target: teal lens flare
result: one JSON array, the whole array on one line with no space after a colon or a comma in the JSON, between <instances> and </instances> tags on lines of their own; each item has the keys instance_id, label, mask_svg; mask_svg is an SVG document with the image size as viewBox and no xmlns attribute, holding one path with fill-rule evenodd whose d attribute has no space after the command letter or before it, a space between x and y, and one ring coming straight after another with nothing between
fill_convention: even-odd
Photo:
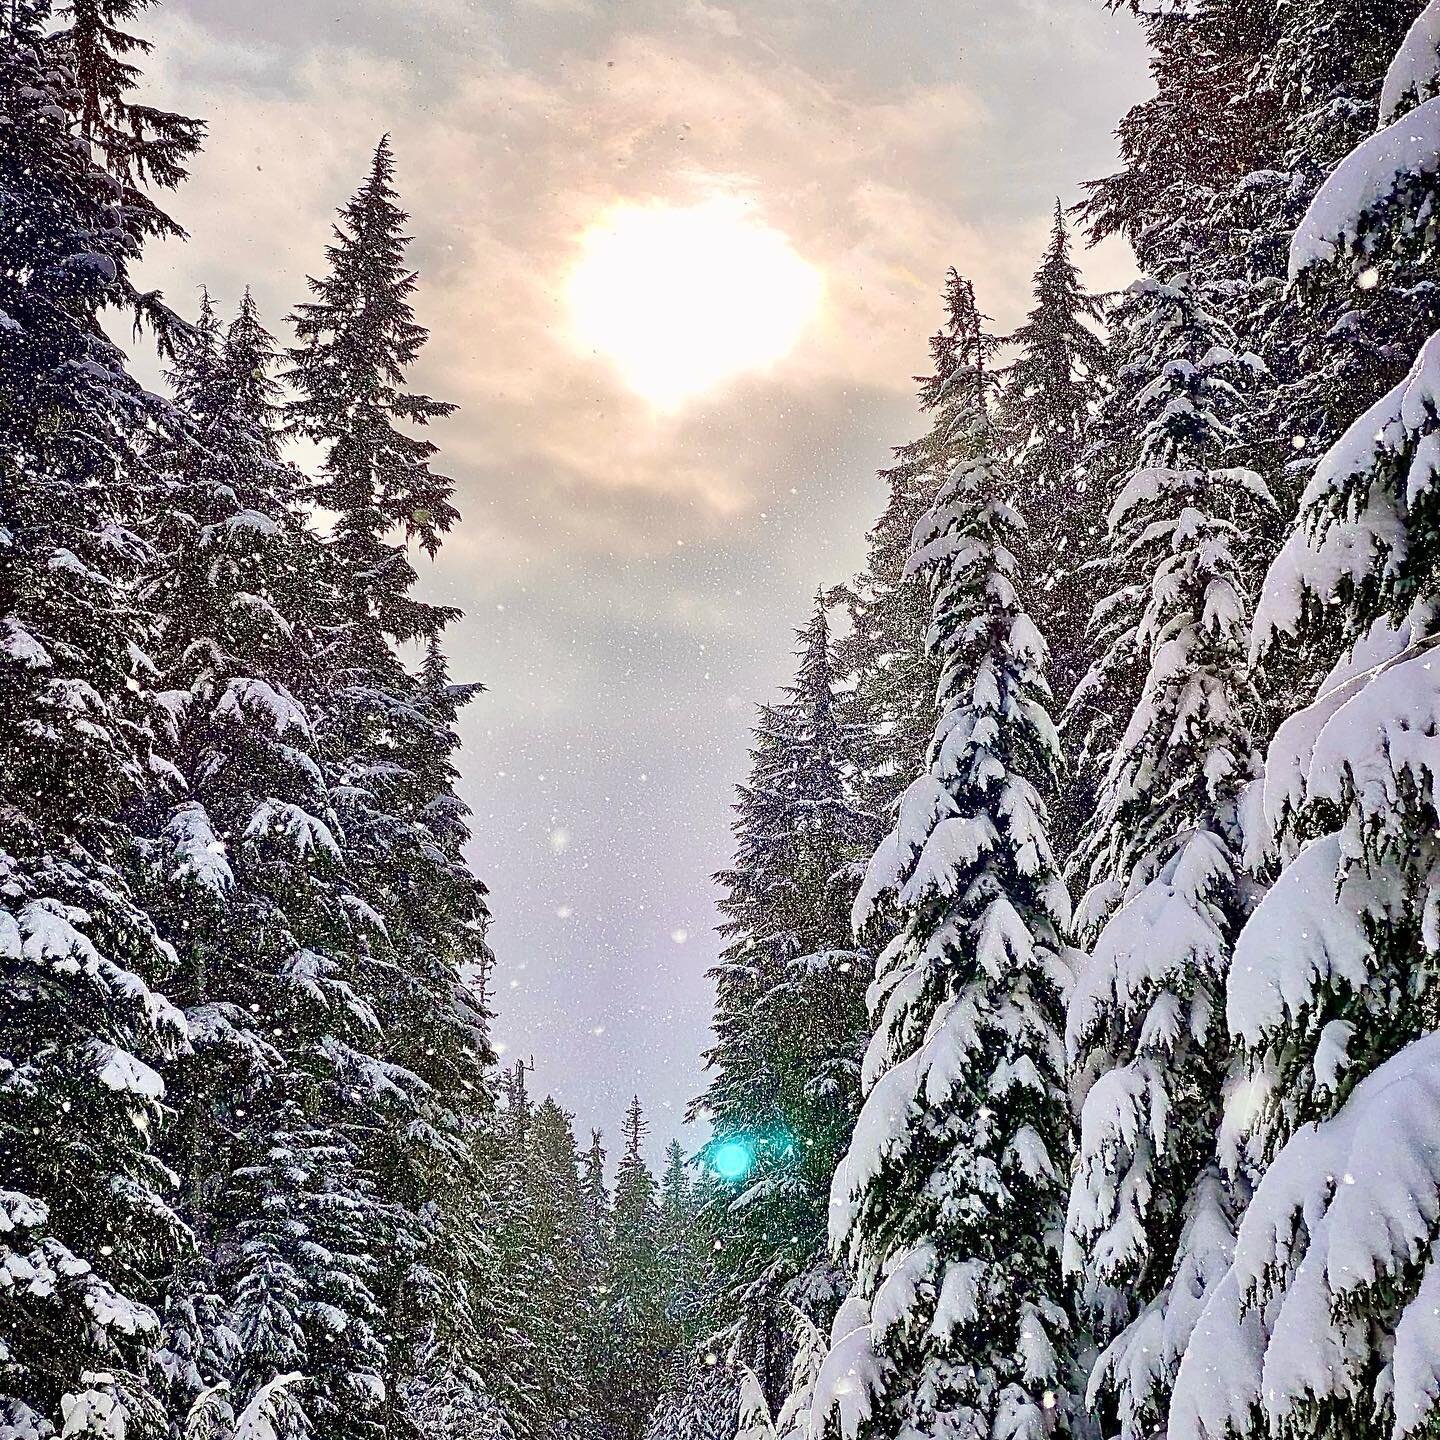
<instances>
[{"instance_id":1,"label":"teal lens flare","mask_svg":"<svg viewBox=\"0 0 1440 1440\"><path fill-rule=\"evenodd\" d=\"M710 1166L720 1178L730 1182L745 1178L753 1167L755 1157L753 1147L741 1141L733 1140L720 1144L711 1152Z\"/></svg>"}]
</instances>

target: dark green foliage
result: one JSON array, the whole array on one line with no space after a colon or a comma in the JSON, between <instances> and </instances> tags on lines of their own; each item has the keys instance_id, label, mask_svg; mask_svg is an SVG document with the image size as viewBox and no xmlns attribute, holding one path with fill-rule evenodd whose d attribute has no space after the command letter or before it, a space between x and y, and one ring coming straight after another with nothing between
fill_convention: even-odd
<instances>
[{"instance_id":1,"label":"dark green foliage","mask_svg":"<svg viewBox=\"0 0 1440 1440\"><path fill-rule=\"evenodd\" d=\"M662 1247L662 1218L657 1184L642 1155L642 1142L649 1128L636 1097L627 1111L621 1134L624 1142L615 1183L611 1240L602 1307L607 1333L616 1353L608 1374L600 1379L599 1411L606 1424L606 1433L620 1440L638 1440L661 1393L676 1347L675 1330L668 1311L666 1260Z\"/></svg>"},{"instance_id":2,"label":"dark green foliage","mask_svg":"<svg viewBox=\"0 0 1440 1440\"><path fill-rule=\"evenodd\" d=\"M415 320L411 300L418 278L405 264L407 218L393 189L394 161L387 136L378 143L367 179L341 211L327 255L328 274L308 281L314 299L297 307L293 320L300 344L290 352L292 367L285 378L300 394L288 409L295 431L327 447L327 457L312 498L337 515L334 544L337 557L354 581L353 639L359 641L372 615L381 634L404 640L430 637L450 614L410 595L415 576L402 545L388 538L397 530L432 556L458 516L450 502L451 482L429 470L436 445L399 427L421 426L453 412L453 405L407 390L404 377L429 335Z\"/></svg>"},{"instance_id":3,"label":"dark green foliage","mask_svg":"<svg viewBox=\"0 0 1440 1440\"><path fill-rule=\"evenodd\" d=\"M859 776L857 808L870 819L866 845L871 849L889 829L900 796L922 767L933 730L938 673L926 641L931 616L923 584L906 570L915 528L959 458L955 379L965 343L966 308L972 297L954 269L947 273L943 294L946 320L930 340L931 373L916 378L920 408L930 427L921 439L896 448L894 466L880 473L889 488L888 505L867 538L866 570L839 593L850 613L850 630L837 647L837 674L853 679L853 691L842 700ZM987 363L999 344L987 335Z\"/></svg>"},{"instance_id":4,"label":"dark green foliage","mask_svg":"<svg viewBox=\"0 0 1440 1440\"><path fill-rule=\"evenodd\" d=\"M850 940L848 914L868 822L853 802L854 760L838 699L825 605L818 596L814 616L798 636L799 671L781 703L762 709L748 782L737 805L735 861L722 875L725 950L716 971L715 1045L706 1056L713 1078L701 1103L714 1131L708 1153L734 1139L756 1157L749 1173L708 1197L719 1247L714 1255L717 1319L723 1331L710 1345L754 1370L777 1408L791 1364L786 1306L793 1301L827 1324L842 1293L839 1278L825 1253L826 1200L830 1175L846 1143L858 1103L863 989L870 960Z\"/></svg>"},{"instance_id":5,"label":"dark green foliage","mask_svg":"<svg viewBox=\"0 0 1440 1440\"><path fill-rule=\"evenodd\" d=\"M379 142L366 180L340 214L324 277L310 281L313 298L293 316L299 340L285 378L297 392L287 411L293 430L324 448L320 477L308 496L336 516L325 550L334 597L316 627L326 658L326 699L316 738L346 844L347 872L357 892L356 916L369 927L360 961L364 990L381 1022L374 1069L361 1088L381 1101L374 1119L361 1127L361 1155L389 1204L377 1232L376 1296L394 1336L385 1395L398 1395L407 1354L415 1353L449 1284L434 1252L442 1236L431 1215L437 1190L454 1195L475 1120L487 1107L483 1021L467 997L475 969L485 964L486 891L464 866L465 809L453 792L456 713L481 687L450 684L438 637L454 613L416 599L409 541L433 555L457 515L449 502L450 482L429 469L435 446L400 429L450 414L453 406L407 391L404 378L428 336L410 307L417 277L405 265L404 213L396 202L389 140ZM416 639L428 647L418 673L407 667L396 645ZM360 1077L369 1063L357 1048L341 1058Z\"/></svg>"},{"instance_id":6,"label":"dark green foliage","mask_svg":"<svg viewBox=\"0 0 1440 1440\"><path fill-rule=\"evenodd\" d=\"M1048 715L1044 643L1020 604L1015 546L1022 532L992 417L991 348L966 285L950 409L959 462L917 532L912 566L927 576L932 600L931 645L940 668L939 712L927 768L902 799L896 827L877 850L856 903L857 930L873 923L887 894L901 921L900 933L879 959L871 1000L876 1029L863 1065L867 1096L832 1191L831 1236L852 1267L866 1319L837 1334L836 1377L818 1402L825 1433L843 1436L1037 1434L1070 1418L1067 1296L1054 1247L1071 1144L1061 1034L1069 904L1048 843L1043 792L1052 785L1060 755Z\"/></svg>"},{"instance_id":7,"label":"dark green foliage","mask_svg":"<svg viewBox=\"0 0 1440 1440\"><path fill-rule=\"evenodd\" d=\"M1034 619L1046 637L1050 653L1049 679L1057 711L1065 705L1094 660L1086 633L1094 595L1094 568L1105 548L1108 496L1101 476L1091 473L1085 462L1091 421L1107 388L1108 355L1102 333L1105 305L1083 289L1079 270L1073 261L1063 213L1058 201L1050 242L1034 278L1034 304L1025 323L1008 341L1019 350L1005 376L1000 421L1013 461L1017 503L1028 524L1022 551L1031 570ZM1067 786L1051 822L1060 854L1068 854L1089 806L1084 784Z\"/></svg>"},{"instance_id":8,"label":"dark green foliage","mask_svg":"<svg viewBox=\"0 0 1440 1440\"><path fill-rule=\"evenodd\" d=\"M0 186L6 216L0 237L0 820L0 1203L6 1218L0 1254L9 1274L28 1277L0 1293L0 1423L33 1438L60 1426L63 1395L87 1415L116 1410L137 1434L157 1431L164 1418L142 1366L157 1332L154 1281L171 1267L184 1242L167 1174L150 1149L162 1116L159 1067L185 1044L183 1019L158 991L174 961L134 894L137 849L127 812L153 781L147 732L153 629L135 603L135 581L147 555L137 529L150 485L141 436L166 410L130 377L124 357L103 331L104 313L136 303L131 273L150 231L140 205L126 205L121 178L76 135L87 96L46 3L16 7L0 37Z\"/></svg>"}]
</instances>

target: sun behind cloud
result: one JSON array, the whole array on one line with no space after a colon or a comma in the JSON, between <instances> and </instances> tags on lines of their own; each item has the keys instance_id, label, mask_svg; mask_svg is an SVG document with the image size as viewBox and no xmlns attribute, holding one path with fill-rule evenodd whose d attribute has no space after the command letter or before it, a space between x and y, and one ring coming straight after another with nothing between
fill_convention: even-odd
<instances>
[{"instance_id":1,"label":"sun behind cloud","mask_svg":"<svg viewBox=\"0 0 1440 1440\"><path fill-rule=\"evenodd\" d=\"M620 204L607 211L581 236L581 254L566 284L574 338L583 347L611 361L627 386L659 409L671 410L741 374L764 370L786 356L818 313L825 286L820 272L795 251L785 234L762 223L741 200L721 197L690 206Z\"/></svg>"}]
</instances>

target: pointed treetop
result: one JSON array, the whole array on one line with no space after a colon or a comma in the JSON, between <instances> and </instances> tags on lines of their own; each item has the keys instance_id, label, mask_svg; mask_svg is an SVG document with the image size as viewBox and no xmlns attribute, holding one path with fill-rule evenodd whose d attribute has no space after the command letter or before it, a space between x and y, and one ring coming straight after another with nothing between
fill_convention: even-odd
<instances>
[{"instance_id":1,"label":"pointed treetop","mask_svg":"<svg viewBox=\"0 0 1440 1440\"><path fill-rule=\"evenodd\" d=\"M639 1160L643 1138L649 1131L649 1123L645 1120L638 1095L632 1097L631 1103L627 1110L623 1128L626 1159Z\"/></svg>"},{"instance_id":2,"label":"pointed treetop","mask_svg":"<svg viewBox=\"0 0 1440 1440\"><path fill-rule=\"evenodd\" d=\"M127 57L145 57L153 47L148 39L122 28L158 0L71 0L62 8L61 23L54 37L74 72L80 93L80 129L86 140L99 152L107 169L127 186L147 185L171 190L187 177L187 162L199 149L205 130L205 122L144 105L131 104L130 96L141 82L141 69ZM150 234L184 235L179 226L147 201L144 221Z\"/></svg>"},{"instance_id":3,"label":"pointed treetop","mask_svg":"<svg viewBox=\"0 0 1440 1440\"><path fill-rule=\"evenodd\" d=\"M1045 258L1051 265L1070 263L1071 239L1064 207L1058 196L1055 203L1050 239Z\"/></svg>"},{"instance_id":4,"label":"pointed treetop","mask_svg":"<svg viewBox=\"0 0 1440 1440\"><path fill-rule=\"evenodd\" d=\"M775 1440L776 1433L769 1405L758 1377L747 1367L741 1366L740 1371L740 1386L739 1415L735 1440Z\"/></svg>"},{"instance_id":5,"label":"pointed treetop","mask_svg":"<svg viewBox=\"0 0 1440 1440\"><path fill-rule=\"evenodd\" d=\"M203 284L199 288L200 299L199 310L196 323L196 328L202 331L213 330L218 322L211 294L207 286Z\"/></svg>"},{"instance_id":6,"label":"pointed treetop","mask_svg":"<svg viewBox=\"0 0 1440 1440\"><path fill-rule=\"evenodd\" d=\"M671 1141L665 1152L666 1161L662 1179L663 1205L671 1220L684 1219L690 1203L690 1187L688 1161L684 1151L678 1141Z\"/></svg>"},{"instance_id":7,"label":"pointed treetop","mask_svg":"<svg viewBox=\"0 0 1440 1440\"><path fill-rule=\"evenodd\" d=\"M433 557L458 515L450 500L454 482L431 469L437 446L413 431L454 412L454 405L408 389L405 376L429 337L412 309L418 278L407 262L406 216L392 187L393 157L386 137L377 145L366 179L338 212L325 275L307 279L312 297L291 315L299 344L290 350L291 368L285 377L297 394L287 411L294 432L329 448L313 498L336 516L337 552L352 575L361 609L376 612L386 633L402 639L428 638L455 617L453 611L420 602L408 593L416 578L395 532Z\"/></svg>"},{"instance_id":8,"label":"pointed treetop","mask_svg":"<svg viewBox=\"0 0 1440 1440\"><path fill-rule=\"evenodd\" d=\"M794 684L786 689L795 698L809 702L816 708L811 720L820 720L822 712L828 712L833 704L833 659L831 651L827 601L823 591L817 591L812 617L804 627L795 632L798 644L796 652L800 660Z\"/></svg>"},{"instance_id":9,"label":"pointed treetop","mask_svg":"<svg viewBox=\"0 0 1440 1440\"><path fill-rule=\"evenodd\" d=\"M930 342L935 374L919 378L921 409L937 412L934 434L923 444L940 457L940 469L947 472L954 459L948 451L961 434L977 425L982 428L988 423L991 392L998 376L992 362L1001 342L988 331L989 317L979 310L972 282L952 267L947 272L943 294L947 319Z\"/></svg>"},{"instance_id":10,"label":"pointed treetop","mask_svg":"<svg viewBox=\"0 0 1440 1440\"><path fill-rule=\"evenodd\" d=\"M947 272L942 294L946 311L945 322L929 343L936 370L933 377L916 377L922 387L921 402L924 408L931 408L942 400L957 379L973 379L982 392L985 382L985 365L999 343L986 336L984 328L990 318L980 312L972 282L951 266Z\"/></svg>"}]
</instances>

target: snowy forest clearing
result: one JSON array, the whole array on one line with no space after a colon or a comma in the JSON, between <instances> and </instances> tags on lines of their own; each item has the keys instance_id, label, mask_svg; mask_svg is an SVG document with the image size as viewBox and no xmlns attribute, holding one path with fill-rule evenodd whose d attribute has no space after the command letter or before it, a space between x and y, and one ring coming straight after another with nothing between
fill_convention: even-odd
<instances>
[{"instance_id":1,"label":"snowy forest clearing","mask_svg":"<svg viewBox=\"0 0 1440 1440\"><path fill-rule=\"evenodd\" d=\"M408 383L424 346L391 142L380 138L280 343L247 291L227 320L205 294L189 320L133 279L147 243L182 233L162 205L200 149L202 123L143 103L146 0L16 0L0 23L0 753L0 1440L433 1440L1242 1440L1404 1440L1440 1431L1440 1037L1432 974L1440 947L1440 672L1435 671L1440 457L1440 0L1206 0L1139 6L1157 92L1121 121L1122 166L1070 211L1090 238L1124 237L1142 277L1115 297L1086 292L1059 202L1024 326L997 335L968 277L951 268L919 398L925 433L895 450L862 574L818 595L798 635L794 682L760 710L726 870L708 1087L691 1114L709 1138L649 1169L640 1099L625 1114L612 1182L604 1143L494 1052L489 893L467 864L456 719L484 687L451 680L444 639L459 612L420 597L415 565L461 523L429 429L455 409ZM163 357L166 393L147 391L103 327L133 323ZM804 310L819 305L819 281L784 250Z\"/></svg>"}]
</instances>

